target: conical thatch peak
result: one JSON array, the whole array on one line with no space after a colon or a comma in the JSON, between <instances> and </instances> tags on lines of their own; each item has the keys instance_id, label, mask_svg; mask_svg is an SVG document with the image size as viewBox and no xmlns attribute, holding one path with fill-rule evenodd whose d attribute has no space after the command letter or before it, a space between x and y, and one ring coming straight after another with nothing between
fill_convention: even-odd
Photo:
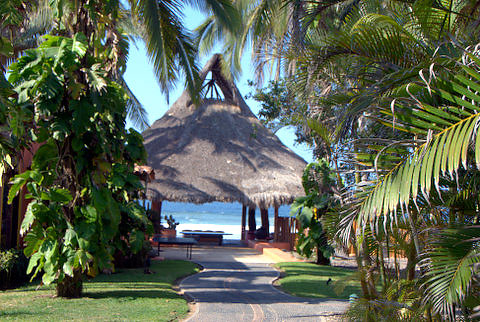
<instances>
[{"instance_id":1,"label":"conical thatch peak","mask_svg":"<svg viewBox=\"0 0 480 322\"><path fill-rule=\"evenodd\" d=\"M306 162L281 143L278 138L265 128L250 110L233 82L222 74L221 55L215 55L206 65L200 75L203 82L210 71L213 79L222 92L225 99L205 99L198 107L193 105L190 96L186 90L162 118L158 120L143 134L148 155L148 165L154 168L156 175L156 180L149 184L147 194L151 199L183 202L202 203L215 201L234 202L262 207L291 203L295 197L303 194L301 183L301 175Z\"/></svg>"}]
</instances>

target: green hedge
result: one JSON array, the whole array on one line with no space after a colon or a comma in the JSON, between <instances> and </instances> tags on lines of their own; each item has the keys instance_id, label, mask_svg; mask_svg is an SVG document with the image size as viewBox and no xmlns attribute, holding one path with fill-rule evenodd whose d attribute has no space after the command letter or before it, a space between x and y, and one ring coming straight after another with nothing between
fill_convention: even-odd
<instances>
[{"instance_id":1,"label":"green hedge","mask_svg":"<svg viewBox=\"0 0 480 322\"><path fill-rule=\"evenodd\" d=\"M28 265L28 260L25 256L22 251L14 249L4 251L0 250L0 289L5 290L3 289L14 288L22 285L28 281L28 277L26 272Z\"/></svg>"}]
</instances>

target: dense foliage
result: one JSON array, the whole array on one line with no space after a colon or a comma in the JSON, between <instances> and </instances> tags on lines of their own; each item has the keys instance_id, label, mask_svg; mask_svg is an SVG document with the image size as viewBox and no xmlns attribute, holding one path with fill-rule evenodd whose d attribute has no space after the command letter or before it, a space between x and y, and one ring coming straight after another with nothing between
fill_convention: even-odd
<instances>
[{"instance_id":1,"label":"dense foliage","mask_svg":"<svg viewBox=\"0 0 480 322\"><path fill-rule=\"evenodd\" d=\"M141 135L133 130L125 131L125 121L128 115L141 127L147 126L143 110L123 79L128 55L128 41L144 40L162 90L167 91L183 70L188 87L195 97L198 76L193 41L183 24L180 12L185 4L151 0L121 2L117 0L99 1L35 1L11 0L0 3L0 157L0 177L8 170L18 173L12 180L8 198L9 203L18 202L21 208L24 191L29 202L21 228L26 255L30 257L28 272L42 275L43 284L57 282L57 296L81 297L83 274L94 276L103 269L110 268L120 252L129 257L144 247L146 234L150 233L150 225L144 210L136 201L142 188L138 178L132 174L134 163L144 163L146 158ZM203 11L216 14L221 22L229 24L228 29L233 31L237 26L238 14L228 1L205 1L200 7ZM28 164L28 155L33 155L32 165ZM0 188L4 188L4 181L0 180ZM8 67L9 79L4 78Z\"/></svg>"},{"instance_id":2,"label":"dense foliage","mask_svg":"<svg viewBox=\"0 0 480 322\"><path fill-rule=\"evenodd\" d=\"M25 253L30 259L28 273L35 269L33 277L43 270L43 281L46 285L56 280L60 283L69 277L76 278L84 272L94 277L100 271L111 266L113 251L126 243L136 252L142 247L148 224L143 208L135 201L141 188L139 180L133 173L134 162L145 162L146 153L143 148L141 136L133 130L125 131L126 103L126 94L119 85L107 79L98 61L87 53L87 42L84 35L78 33L72 38L50 36L36 49L30 50L10 67L10 80L18 94L17 107L8 114L15 117L16 123L11 123L12 134L24 142L24 146L31 144L40 145L32 160L31 169L14 177L9 194L10 203L23 185L28 188L30 202L21 229L26 244ZM128 227L121 241L119 230L121 226ZM81 294L69 294L77 297Z\"/></svg>"},{"instance_id":3,"label":"dense foliage","mask_svg":"<svg viewBox=\"0 0 480 322\"><path fill-rule=\"evenodd\" d=\"M478 285L478 245L480 150L479 120L480 102L479 7L477 1L383 1L379 0L311 2L305 1L238 1L244 20L244 32L238 36L215 26L214 18L209 20L199 29L202 49L217 35L221 35L226 41L225 51L237 58L250 43L260 75L268 63L277 81L284 78L285 90L267 88L258 98L268 106L267 120L273 115L272 125L295 124L303 117L289 112L302 109L283 105L285 93L295 93L289 102L307 104L303 118L308 127L304 134L313 136L317 157L325 157L337 174L337 188L342 191L340 207L321 216L322 225L331 240L355 253L363 295L348 315L353 320L383 320L396 319L453 320L461 316L467 319L478 316L480 292ZM401 266L401 257L407 260L406 268Z\"/></svg>"}]
</instances>

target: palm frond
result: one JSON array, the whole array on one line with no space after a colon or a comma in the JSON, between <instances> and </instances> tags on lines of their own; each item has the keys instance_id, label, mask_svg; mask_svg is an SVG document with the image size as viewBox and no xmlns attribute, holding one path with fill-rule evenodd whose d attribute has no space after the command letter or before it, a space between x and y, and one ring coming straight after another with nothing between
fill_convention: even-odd
<instances>
[{"instance_id":1,"label":"palm frond","mask_svg":"<svg viewBox=\"0 0 480 322\"><path fill-rule=\"evenodd\" d=\"M220 25L227 30L232 33L236 33L240 30L241 26L241 16L238 10L234 4L229 0L189 0L188 3L204 12L208 14L213 14Z\"/></svg>"},{"instance_id":2,"label":"palm frond","mask_svg":"<svg viewBox=\"0 0 480 322\"><path fill-rule=\"evenodd\" d=\"M180 20L178 3L158 2L154 0L136 0L130 2L134 16L144 27L144 35L142 35L146 44L147 53L152 61L157 79L161 88L167 95L179 75L176 68L178 66L185 72L185 76L188 87L194 95L194 89L197 86L198 70L195 66L195 62L190 59L194 56L192 52L193 48L193 40L183 27ZM185 51L191 51L186 56Z\"/></svg>"},{"instance_id":3,"label":"palm frond","mask_svg":"<svg viewBox=\"0 0 480 322\"><path fill-rule=\"evenodd\" d=\"M477 246L480 229L478 226L464 227L454 228L431 232L432 237L429 242L431 248L422 255L421 266L425 270L422 286L426 294L425 301L432 304L434 310L442 315L447 317L451 320L455 320L455 305L463 305L467 295L472 291L471 286L474 270L474 264L480 263L480 256Z\"/></svg>"},{"instance_id":4,"label":"palm frond","mask_svg":"<svg viewBox=\"0 0 480 322\"><path fill-rule=\"evenodd\" d=\"M380 179L363 202L359 215L361 221L371 221L380 216L386 216L395 212L400 207L407 209L411 200L415 201L420 192L427 200L433 185L441 195L442 189L439 185L441 176L456 177L461 166L468 171L474 164L480 169L480 137L477 133L480 122L479 108L480 96L475 94L480 82L480 73L477 72L479 59L471 56L475 66L468 66L462 65L458 72L442 74L431 71L432 78L424 82L425 89L433 94L440 103L434 106L412 97L409 106L403 103L395 104L394 113L388 108L381 109L381 113L387 117L376 119L386 126L421 137L425 143L411 146L411 153ZM471 150L476 161L468 154Z\"/></svg>"},{"instance_id":5,"label":"palm frond","mask_svg":"<svg viewBox=\"0 0 480 322\"><path fill-rule=\"evenodd\" d=\"M127 105L127 116L132 122L135 127L142 131L149 127L148 114L143 106L131 90L128 85L122 76L118 81L120 85L124 88L128 96Z\"/></svg>"}]
</instances>

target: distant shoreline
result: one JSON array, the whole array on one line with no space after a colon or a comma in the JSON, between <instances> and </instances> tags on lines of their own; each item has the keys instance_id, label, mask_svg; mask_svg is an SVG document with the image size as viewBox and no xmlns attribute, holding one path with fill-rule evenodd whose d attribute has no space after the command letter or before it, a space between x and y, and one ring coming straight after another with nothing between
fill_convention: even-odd
<instances>
[{"instance_id":1,"label":"distant shoreline","mask_svg":"<svg viewBox=\"0 0 480 322\"><path fill-rule=\"evenodd\" d=\"M162 206L162 217L172 215L179 224L177 227L177 234L181 236L180 232L185 229L196 230L214 230L223 231L232 235L225 236L225 239L240 239L241 235L241 221L242 205L237 203L223 203L217 202L200 205L182 203L164 202ZM289 217L290 206L283 206L279 208L279 215L282 217ZM269 220L270 232L274 232L274 212L271 208L269 211ZM256 225L258 229L261 225L260 212L257 208L256 215ZM162 218L162 225L167 223Z\"/></svg>"}]
</instances>

